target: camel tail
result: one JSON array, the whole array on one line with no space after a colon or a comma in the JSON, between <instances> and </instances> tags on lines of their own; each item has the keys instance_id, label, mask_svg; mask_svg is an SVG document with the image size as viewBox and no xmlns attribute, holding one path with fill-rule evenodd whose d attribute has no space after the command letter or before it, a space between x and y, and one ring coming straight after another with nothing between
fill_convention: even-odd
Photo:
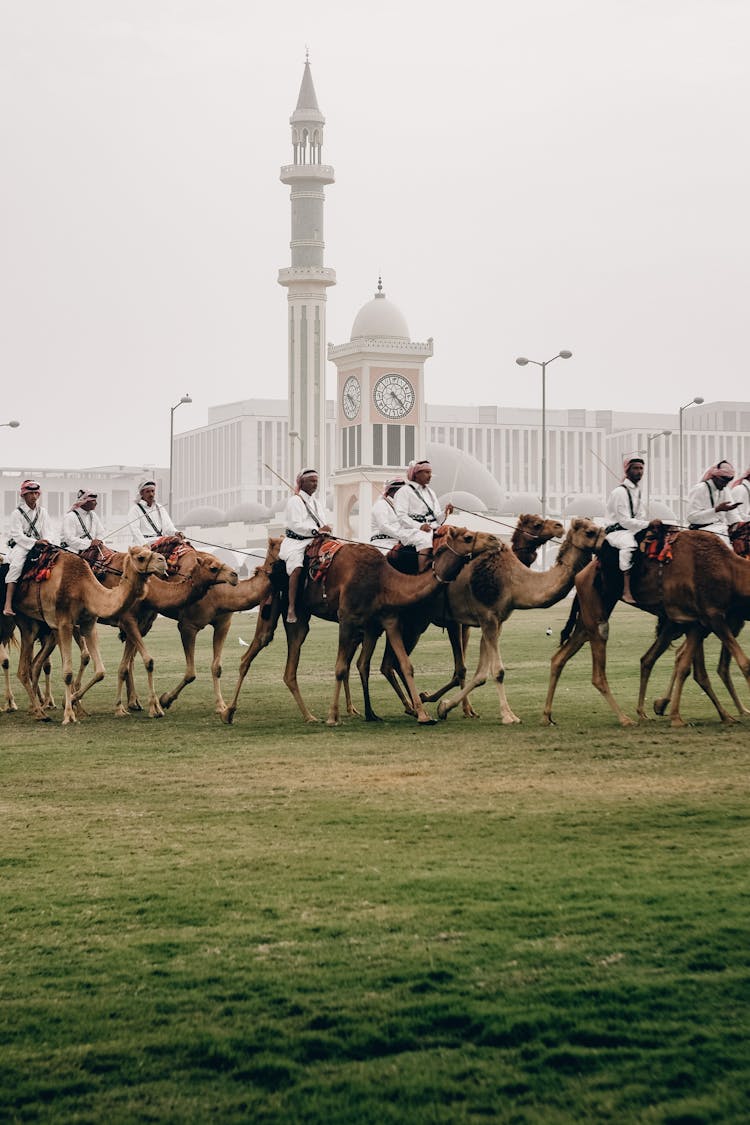
<instances>
[{"instance_id":1,"label":"camel tail","mask_svg":"<svg viewBox=\"0 0 750 1125\"><path fill-rule=\"evenodd\" d=\"M568 619L561 632L560 639L560 645L564 644L570 636L574 629L579 615L580 609L579 596L575 594Z\"/></svg>"}]
</instances>

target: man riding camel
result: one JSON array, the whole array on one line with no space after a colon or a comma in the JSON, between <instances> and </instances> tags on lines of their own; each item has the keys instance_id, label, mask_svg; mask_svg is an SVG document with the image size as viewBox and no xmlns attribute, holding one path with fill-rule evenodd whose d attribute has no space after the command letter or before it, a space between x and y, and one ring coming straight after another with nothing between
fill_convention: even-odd
<instances>
[{"instance_id":1,"label":"man riding camel","mask_svg":"<svg viewBox=\"0 0 750 1125\"><path fill-rule=\"evenodd\" d=\"M280 547L279 558L284 561L289 578L287 622L292 624L297 622L296 601L306 548L309 542L318 535L327 534L332 531L324 506L315 495L320 480L316 469L306 469L297 474L294 493L288 500L285 509L285 535Z\"/></svg>"},{"instance_id":2,"label":"man riding camel","mask_svg":"<svg viewBox=\"0 0 750 1125\"><path fill-rule=\"evenodd\" d=\"M105 534L105 529L95 509L98 502L98 493L84 488L78 490L77 500L63 518L61 542L61 546L70 552L80 554L93 545L102 547Z\"/></svg>"},{"instance_id":3,"label":"man riding camel","mask_svg":"<svg viewBox=\"0 0 750 1125\"><path fill-rule=\"evenodd\" d=\"M132 545L146 545L154 539L177 534L177 530L166 508L162 505L156 502L156 484L152 479L146 479L138 485L138 498L127 514L128 524Z\"/></svg>"},{"instance_id":4,"label":"man riding camel","mask_svg":"<svg viewBox=\"0 0 750 1125\"><path fill-rule=\"evenodd\" d=\"M448 502L444 512L436 494L431 488L432 466L428 460L410 462L407 472L407 481L396 493L394 499L394 509L399 521L399 540L405 546L414 546L419 553L431 549L434 531L444 523L446 517L453 512L453 505Z\"/></svg>"},{"instance_id":5,"label":"man riding camel","mask_svg":"<svg viewBox=\"0 0 750 1125\"><path fill-rule=\"evenodd\" d=\"M400 542L400 519L395 509L394 498L399 489L405 485L404 477L397 477L386 482L379 498L373 505L371 513L371 533L370 542L385 554Z\"/></svg>"},{"instance_id":6,"label":"man riding camel","mask_svg":"<svg viewBox=\"0 0 750 1125\"><path fill-rule=\"evenodd\" d=\"M6 577L6 591L3 615L10 617L15 616L12 605L15 589L22 572L29 551L39 543L45 543L50 540L52 529L50 518L46 510L39 504L41 488L38 482L27 478L20 486L21 502L11 514L8 545L11 549L8 558L9 567Z\"/></svg>"},{"instance_id":7,"label":"man riding camel","mask_svg":"<svg viewBox=\"0 0 750 1125\"><path fill-rule=\"evenodd\" d=\"M619 567L623 575L623 589L622 600L629 604L637 604L632 594L630 584L630 574L637 545L635 534L648 526L647 514L640 487L645 468L643 457L636 452L625 457L623 461L624 478L611 492L606 505L606 538L608 543L619 551Z\"/></svg>"},{"instance_id":8,"label":"man riding camel","mask_svg":"<svg viewBox=\"0 0 750 1125\"><path fill-rule=\"evenodd\" d=\"M721 460L706 470L701 480L689 493L687 508L687 520L691 530L707 530L719 535L729 547L729 527L741 521L742 517L736 510L740 505L740 499L734 499L730 493L728 486L735 476L735 470L727 460Z\"/></svg>"}]
</instances>

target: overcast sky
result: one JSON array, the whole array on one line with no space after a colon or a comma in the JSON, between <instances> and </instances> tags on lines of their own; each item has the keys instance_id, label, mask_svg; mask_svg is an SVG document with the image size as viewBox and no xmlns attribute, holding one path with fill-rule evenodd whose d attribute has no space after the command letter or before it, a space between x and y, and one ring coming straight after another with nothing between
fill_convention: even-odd
<instances>
[{"instance_id":1,"label":"overcast sky","mask_svg":"<svg viewBox=\"0 0 750 1125\"><path fill-rule=\"evenodd\" d=\"M335 168L336 183L326 190L326 264L337 271L338 285L328 291L327 339L341 344L382 273L386 293L404 312L413 340L435 339L435 357L426 364L427 401L539 406L539 370L515 366L517 354L543 360L568 347L575 356L548 369L548 406L674 411L698 393L708 399L750 399L746 363L750 257L750 162L748 140L750 4L743 0L413 0L257 3L245 0L0 0L0 133L3 239L0 270L1 422L17 417L22 428L0 430L0 465L167 464L170 408L187 391L195 401L174 414L177 431L206 423L208 405L254 396L287 397L286 292L275 283L278 269L290 264L290 192L278 179L280 166L292 160L289 124L309 47L313 79L326 123L323 159Z\"/></svg>"}]
</instances>

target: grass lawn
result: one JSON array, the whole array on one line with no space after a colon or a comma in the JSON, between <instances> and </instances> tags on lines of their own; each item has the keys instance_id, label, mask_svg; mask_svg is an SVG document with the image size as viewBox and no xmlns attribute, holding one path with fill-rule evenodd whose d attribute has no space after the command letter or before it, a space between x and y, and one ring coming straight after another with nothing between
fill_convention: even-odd
<instances>
[{"instance_id":1,"label":"grass lawn","mask_svg":"<svg viewBox=\"0 0 750 1125\"><path fill-rule=\"evenodd\" d=\"M201 635L198 677L163 720L112 717L119 642L105 631L106 680L86 697L91 716L76 726L33 723L24 710L0 716L0 1121L91 1122L543 1123L598 1122L691 1124L750 1120L750 933L748 723L724 729L696 686L687 684L681 710L690 728L673 732L663 718L622 730L591 685L587 649L568 666L558 689L554 729L539 725L549 662L569 605L514 615L502 637L509 701L524 724L504 728L491 684L475 693L476 722L453 711L447 722L423 729L402 714L388 686L375 682L373 700L383 724L347 718L338 729L304 725L281 679L283 635L255 661L232 728L213 715L207 632ZM634 714L639 657L652 638L653 620L622 606L613 618L609 655L610 683L625 708ZM316 622L303 652L299 686L315 713L324 719L332 688L336 630ZM179 679L181 654L174 625L160 620L149 639L162 689ZM432 689L448 677L447 640L434 630L415 653L418 684ZM224 694L231 694L243 639L253 636L255 616L237 616L225 652ZM668 655L654 673L653 699L669 678Z\"/></svg>"}]
</instances>

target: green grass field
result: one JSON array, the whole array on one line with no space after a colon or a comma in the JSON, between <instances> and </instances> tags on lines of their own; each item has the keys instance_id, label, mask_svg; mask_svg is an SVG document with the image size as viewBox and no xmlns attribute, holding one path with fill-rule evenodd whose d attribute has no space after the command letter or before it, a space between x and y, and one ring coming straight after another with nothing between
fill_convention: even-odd
<instances>
[{"instance_id":1,"label":"green grass field","mask_svg":"<svg viewBox=\"0 0 750 1125\"><path fill-rule=\"evenodd\" d=\"M384 724L348 718L337 729L305 726L281 681L283 634L254 664L232 728L213 715L206 632L200 638L199 677L162 721L111 716L119 645L112 631L105 638L108 678L86 698L92 716L74 727L33 723L24 711L1 715L0 1120L12 1122L294 1122L381 1123L745 1122L750 1118L748 724L724 728L694 684L685 689L682 712L692 727L676 732L660 719L623 731L591 685L588 649L570 664L559 686L554 729L539 725L550 657L569 604L514 615L502 638L509 699L524 725L504 728L490 684L472 697L483 718L417 728L382 682L375 682L374 704ZM613 618L609 681L626 710L634 714L639 657L652 637L653 621L621 606ZM301 661L300 684L311 709L324 719L332 688L335 630L315 622ZM150 640L162 689L180 678L180 652L173 624L159 621ZM449 667L447 640L434 630L415 653L420 687L437 687ZM251 639L255 616L237 617L225 651L224 694L231 694L243 638ZM668 656L656 670L652 699L668 680Z\"/></svg>"}]
</instances>

